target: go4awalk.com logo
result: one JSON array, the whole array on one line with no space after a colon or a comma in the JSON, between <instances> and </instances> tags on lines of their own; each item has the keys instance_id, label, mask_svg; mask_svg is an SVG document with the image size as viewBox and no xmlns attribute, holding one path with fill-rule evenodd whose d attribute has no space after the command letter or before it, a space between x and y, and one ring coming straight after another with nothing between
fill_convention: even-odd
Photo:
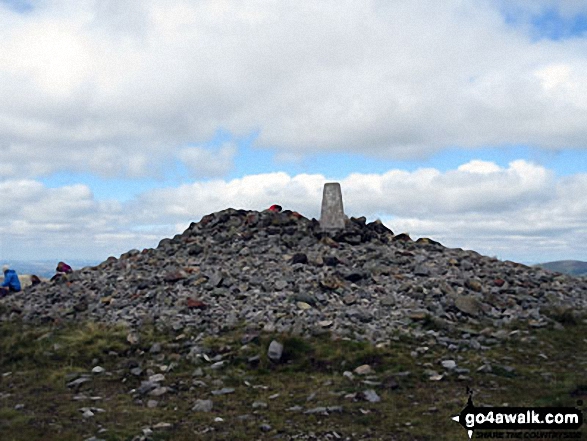
<instances>
[{"instance_id":1,"label":"go4awalk.com logo","mask_svg":"<svg viewBox=\"0 0 587 441\"><path fill-rule=\"evenodd\" d=\"M571 407L476 407L472 400L472 392L470 392L467 404L459 415L452 417L453 420L461 424L467 432L469 438L488 439L580 439L582 433L578 431L583 423L583 415L581 410ZM583 402L579 400L577 404L582 407Z\"/></svg>"}]
</instances>

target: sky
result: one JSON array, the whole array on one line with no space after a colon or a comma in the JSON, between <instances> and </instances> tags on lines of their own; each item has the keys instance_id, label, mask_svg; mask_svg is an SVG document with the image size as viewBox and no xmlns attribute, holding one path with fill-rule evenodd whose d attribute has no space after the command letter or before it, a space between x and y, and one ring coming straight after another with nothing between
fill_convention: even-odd
<instances>
[{"instance_id":1,"label":"sky","mask_svg":"<svg viewBox=\"0 0 587 441\"><path fill-rule=\"evenodd\" d=\"M447 246L529 264L564 259L587 260L587 0L414 0L406 1L356 0L181 0L165 2L149 0L0 0L0 260L103 260L130 250L155 247L161 239L180 233L204 215L230 207L261 211L274 203L318 219L324 182L341 183L346 215L381 220L396 233L407 232L412 238L429 237Z\"/></svg>"}]
</instances>

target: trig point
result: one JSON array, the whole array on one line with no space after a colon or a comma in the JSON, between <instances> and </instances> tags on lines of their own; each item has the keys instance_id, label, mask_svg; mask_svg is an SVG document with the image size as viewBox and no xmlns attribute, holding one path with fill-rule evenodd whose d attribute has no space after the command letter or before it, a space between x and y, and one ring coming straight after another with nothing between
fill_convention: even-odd
<instances>
[{"instance_id":1,"label":"trig point","mask_svg":"<svg viewBox=\"0 0 587 441\"><path fill-rule=\"evenodd\" d=\"M341 188L340 183L325 183L323 190L323 196L321 210L320 225L322 230L328 232L345 229L345 217L343 207Z\"/></svg>"}]
</instances>

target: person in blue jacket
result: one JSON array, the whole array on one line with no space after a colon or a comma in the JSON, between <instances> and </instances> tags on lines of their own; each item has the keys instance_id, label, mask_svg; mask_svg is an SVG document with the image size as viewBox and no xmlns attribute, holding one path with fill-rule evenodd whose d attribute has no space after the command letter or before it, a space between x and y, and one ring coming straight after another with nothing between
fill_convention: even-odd
<instances>
[{"instance_id":1,"label":"person in blue jacket","mask_svg":"<svg viewBox=\"0 0 587 441\"><path fill-rule=\"evenodd\" d=\"M3 266L4 280L0 288L0 297L4 297L11 292L17 292L21 291L21 285L18 277L15 271L11 269L6 265Z\"/></svg>"}]
</instances>

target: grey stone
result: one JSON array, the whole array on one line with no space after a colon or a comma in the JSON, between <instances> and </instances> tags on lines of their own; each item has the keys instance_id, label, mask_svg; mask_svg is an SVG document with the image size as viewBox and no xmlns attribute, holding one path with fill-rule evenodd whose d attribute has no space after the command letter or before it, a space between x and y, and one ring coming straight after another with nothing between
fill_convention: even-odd
<instances>
[{"instance_id":1,"label":"grey stone","mask_svg":"<svg viewBox=\"0 0 587 441\"><path fill-rule=\"evenodd\" d=\"M157 387L149 392L149 395L157 397L161 396L167 393L168 392L168 388L166 387Z\"/></svg>"},{"instance_id":2,"label":"grey stone","mask_svg":"<svg viewBox=\"0 0 587 441\"><path fill-rule=\"evenodd\" d=\"M226 387L219 390L213 390L211 393L214 395L224 395L231 394L235 392L235 390L234 388L230 388Z\"/></svg>"},{"instance_id":3,"label":"grey stone","mask_svg":"<svg viewBox=\"0 0 587 441\"><path fill-rule=\"evenodd\" d=\"M213 406L213 402L211 400L207 400L197 399L192 409L192 411L201 412L209 412L212 410Z\"/></svg>"},{"instance_id":4,"label":"grey stone","mask_svg":"<svg viewBox=\"0 0 587 441\"><path fill-rule=\"evenodd\" d=\"M455 305L460 311L475 317L479 315L481 311L481 306L479 301L473 297L469 296L460 296L455 299Z\"/></svg>"},{"instance_id":5,"label":"grey stone","mask_svg":"<svg viewBox=\"0 0 587 441\"><path fill-rule=\"evenodd\" d=\"M381 399L378 395L373 389L368 389L370 390L364 390L362 394L365 399L366 400L372 403L380 402L382 400Z\"/></svg>"},{"instance_id":6,"label":"grey stone","mask_svg":"<svg viewBox=\"0 0 587 441\"><path fill-rule=\"evenodd\" d=\"M156 388L159 387L159 383L157 383L149 381L142 381L140 386L136 390L137 393L141 395L147 394L147 393Z\"/></svg>"},{"instance_id":7,"label":"grey stone","mask_svg":"<svg viewBox=\"0 0 587 441\"><path fill-rule=\"evenodd\" d=\"M291 333L305 337L327 332L338 338L380 343L404 333L408 336L432 341L448 353L486 349L510 340L533 342L529 335L499 332L500 329L557 326L546 312L559 304L578 316L587 310L587 280L563 275L555 275L519 264L504 262L469 251L445 248L429 240L416 242L404 240L379 223L366 224L360 218L345 222L344 230L324 234L318 221L291 214L227 209L204 217L173 238L163 239L157 248L110 258L94 268L76 270L65 283L45 283L35 287L25 287L23 295L6 297L1 300L0 321L11 320L17 316L25 322L54 321L74 322L88 319L109 326L122 324L128 327L128 340L137 354L143 350L138 332L144 325L153 323L181 334L183 329L206 329L206 335L217 336L244 322L255 332ZM178 341L173 349L182 359L196 365L223 361L208 355L193 342ZM154 351L144 361L123 367L142 380L144 366L169 364L153 342L145 348ZM95 376L76 376L65 380L70 388L82 387ZM481 335L472 332L459 338L448 337L469 326L488 329ZM251 353L243 353L254 364L262 361ZM106 357L119 357L112 350ZM189 254L197 244L198 252ZM47 350L59 351L54 345ZM161 380L153 388L162 387Z\"/></svg>"},{"instance_id":8,"label":"grey stone","mask_svg":"<svg viewBox=\"0 0 587 441\"><path fill-rule=\"evenodd\" d=\"M443 360L442 362L441 360L441 365L446 369L451 370L456 368L456 362L453 360Z\"/></svg>"},{"instance_id":9,"label":"grey stone","mask_svg":"<svg viewBox=\"0 0 587 441\"><path fill-rule=\"evenodd\" d=\"M269 358L270 359L275 362L277 362L281 359L283 351L283 345L275 340L274 340L270 343L267 354Z\"/></svg>"},{"instance_id":10,"label":"grey stone","mask_svg":"<svg viewBox=\"0 0 587 441\"><path fill-rule=\"evenodd\" d=\"M67 382L67 387L72 388L79 389L81 385L86 383L90 381L90 378L84 377L80 377L68 383Z\"/></svg>"},{"instance_id":11,"label":"grey stone","mask_svg":"<svg viewBox=\"0 0 587 441\"><path fill-rule=\"evenodd\" d=\"M149 381L153 383L156 383L161 382L165 380L165 376L162 374L154 374L149 377Z\"/></svg>"}]
</instances>

